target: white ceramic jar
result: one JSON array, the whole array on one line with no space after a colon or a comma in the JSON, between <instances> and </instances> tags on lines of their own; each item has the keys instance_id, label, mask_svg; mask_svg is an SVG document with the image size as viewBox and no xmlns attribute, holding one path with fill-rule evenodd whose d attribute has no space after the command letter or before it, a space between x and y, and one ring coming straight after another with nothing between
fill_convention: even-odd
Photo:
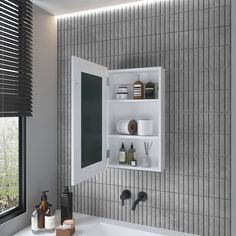
<instances>
[{"instance_id":1,"label":"white ceramic jar","mask_svg":"<svg viewBox=\"0 0 236 236\"><path fill-rule=\"evenodd\" d=\"M124 87L126 86L122 87L118 87L116 95L116 99L119 100L127 99L128 97L128 87Z\"/></svg>"},{"instance_id":2,"label":"white ceramic jar","mask_svg":"<svg viewBox=\"0 0 236 236\"><path fill-rule=\"evenodd\" d=\"M138 135L143 136L152 136L153 134L153 120L145 119L147 120L139 120L137 121L138 125Z\"/></svg>"}]
</instances>

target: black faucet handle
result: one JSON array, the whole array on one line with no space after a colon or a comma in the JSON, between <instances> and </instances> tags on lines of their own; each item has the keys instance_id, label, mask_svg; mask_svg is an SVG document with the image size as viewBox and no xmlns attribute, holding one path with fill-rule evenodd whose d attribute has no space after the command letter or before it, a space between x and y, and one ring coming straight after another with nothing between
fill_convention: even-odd
<instances>
[{"instance_id":1,"label":"black faucet handle","mask_svg":"<svg viewBox=\"0 0 236 236\"><path fill-rule=\"evenodd\" d=\"M131 197L131 192L128 190L123 190L121 196L120 194L120 198L122 202L122 206L124 206L124 202L126 199L130 199Z\"/></svg>"},{"instance_id":2,"label":"black faucet handle","mask_svg":"<svg viewBox=\"0 0 236 236\"><path fill-rule=\"evenodd\" d=\"M138 193L138 199L141 199L139 200L143 202L147 200L147 193L142 191Z\"/></svg>"}]
</instances>

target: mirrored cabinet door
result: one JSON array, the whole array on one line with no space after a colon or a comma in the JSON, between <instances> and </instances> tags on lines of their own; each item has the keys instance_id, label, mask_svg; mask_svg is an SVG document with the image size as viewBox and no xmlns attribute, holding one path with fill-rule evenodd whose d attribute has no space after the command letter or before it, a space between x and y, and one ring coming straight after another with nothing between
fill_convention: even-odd
<instances>
[{"instance_id":1,"label":"mirrored cabinet door","mask_svg":"<svg viewBox=\"0 0 236 236\"><path fill-rule=\"evenodd\" d=\"M80 182L103 171L107 166L106 159L107 141L107 123L106 118L107 114L106 83L107 69L94 63L76 57L72 57L72 92L71 123L72 153L71 157L72 157L71 163L72 185L78 184Z\"/></svg>"}]
</instances>

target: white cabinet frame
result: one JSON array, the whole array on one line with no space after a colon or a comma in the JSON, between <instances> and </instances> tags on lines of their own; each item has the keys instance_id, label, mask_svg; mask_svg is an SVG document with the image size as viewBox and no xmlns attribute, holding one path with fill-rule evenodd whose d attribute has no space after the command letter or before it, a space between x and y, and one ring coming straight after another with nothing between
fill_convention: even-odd
<instances>
[{"instance_id":1,"label":"white cabinet frame","mask_svg":"<svg viewBox=\"0 0 236 236\"><path fill-rule=\"evenodd\" d=\"M75 185L103 171L108 167L127 169L132 169L159 172L163 171L165 166L165 72L163 68L159 67L142 68L118 70L113 70L109 71L104 67L74 56L72 57L71 80L71 184ZM102 80L102 160L83 168L81 166L81 144L82 138L81 133L81 76L82 72L97 76ZM140 157L137 168L132 166L118 164L117 156L119 150L119 146L122 141L136 143L138 155L142 156L143 141L151 141L156 145L152 152L153 166L149 168L143 168ZM158 94L158 98L154 99L133 100L133 99L118 101L114 99L116 88L120 85L127 85L131 87L136 78L136 74L141 74L141 80L145 83L151 81L158 84L159 89ZM124 116L139 118L152 117L155 123L154 136L126 136L115 133L114 128L116 120ZM134 109L134 114L131 113L132 109ZM110 153L110 157L108 159L108 153ZM135 108L137 112L135 113Z\"/></svg>"}]
</instances>

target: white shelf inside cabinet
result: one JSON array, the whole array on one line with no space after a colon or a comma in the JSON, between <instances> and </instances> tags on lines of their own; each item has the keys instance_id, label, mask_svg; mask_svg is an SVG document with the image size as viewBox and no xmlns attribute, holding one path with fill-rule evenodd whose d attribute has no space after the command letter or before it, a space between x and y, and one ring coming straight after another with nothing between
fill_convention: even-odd
<instances>
[{"instance_id":1,"label":"white shelf inside cabinet","mask_svg":"<svg viewBox=\"0 0 236 236\"><path fill-rule=\"evenodd\" d=\"M158 138L158 136L144 136L132 135L128 135L114 134L110 134L109 137L115 139L131 139L136 140L134 139L143 140L157 140Z\"/></svg>"},{"instance_id":2,"label":"white shelf inside cabinet","mask_svg":"<svg viewBox=\"0 0 236 236\"><path fill-rule=\"evenodd\" d=\"M159 99L130 99L118 100L112 99L111 98L110 103L158 103L159 101Z\"/></svg>"},{"instance_id":3,"label":"white shelf inside cabinet","mask_svg":"<svg viewBox=\"0 0 236 236\"><path fill-rule=\"evenodd\" d=\"M127 164L112 163L107 165L109 166L107 167L116 168L122 169L137 170L147 171L154 172L159 172L160 170L159 168L155 167L144 167L140 165L136 166L127 165Z\"/></svg>"}]
</instances>

